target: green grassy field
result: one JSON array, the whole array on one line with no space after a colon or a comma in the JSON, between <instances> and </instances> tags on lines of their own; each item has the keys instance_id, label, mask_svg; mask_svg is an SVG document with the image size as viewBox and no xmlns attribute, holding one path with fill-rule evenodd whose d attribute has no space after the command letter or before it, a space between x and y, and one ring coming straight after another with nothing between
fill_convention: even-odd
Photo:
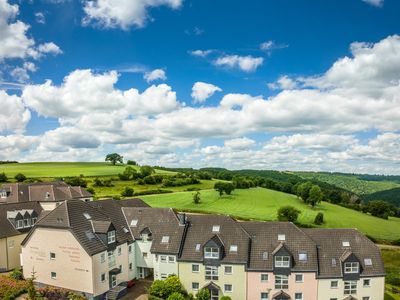
<instances>
[{"instance_id":1,"label":"green grassy field","mask_svg":"<svg viewBox=\"0 0 400 300\"><path fill-rule=\"evenodd\" d=\"M390 276L391 274L395 274L399 276L400 272L400 248L396 248L398 249L381 249L382 257L384 261L385 269L387 275ZM391 292L391 285L387 284L386 289L385 300L400 300L400 295L396 295L392 293ZM397 287L397 289L400 289L400 287Z\"/></svg>"},{"instance_id":2,"label":"green grassy field","mask_svg":"<svg viewBox=\"0 0 400 300\"><path fill-rule=\"evenodd\" d=\"M117 175L118 173L122 173L127 165L118 165L114 166L108 163L102 162L63 162L57 163L53 162L45 163L26 163L4 164L0 165L0 173L4 171L9 178L13 178L17 173L21 173L30 178L48 178L61 177L78 176L82 173L85 177L96 176L104 176ZM173 173L168 171L156 170L157 173ZM140 167L135 166L131 166L137 169Z\"/></svg>"},{"instance_id":3,"label":"green grassy field","mask_svg":"<svg viewBox=\"0 0 400 300\"><path fill-rule=\"evenodd\" d=\"M361 231L369 235L379 239L393 240L400 238L400 219L396 218L392 218L385 220L374 217L352 210L325 202L319 204L317 208L313 209L302 202L296 196L262 188L256 188L245 190L235 190L231 196L220 196L215 190L205 190L201 191L201 203L197 205L192 202L193 192L183 192L170 194L141 196L147 203L154 207L172 207L181 210L209 212L225 214L247 219L266 220L276 220L277 209L282 206L291 205L297 208L302 212L299 217L299 222L305 224L312 224L315 217L318 212L323 212L326 222L322 227L333 228L357 228Z\"/></svg>"},{"instance_id":4,"label":"green grassy field","mask_svg":"<svg viewBox=\"0 0 400 300\"><path fill-rule=\"evenodd\" d=\"M360 195L375 193L375 192L392 189L400 186L398 183L390 181L372 181L359 179L357 175L347 174L336 174L313 172L295 172L295 174L305 179L310 180L316 180L330 184L347 190Z\"/></svg>"}]
</instances>

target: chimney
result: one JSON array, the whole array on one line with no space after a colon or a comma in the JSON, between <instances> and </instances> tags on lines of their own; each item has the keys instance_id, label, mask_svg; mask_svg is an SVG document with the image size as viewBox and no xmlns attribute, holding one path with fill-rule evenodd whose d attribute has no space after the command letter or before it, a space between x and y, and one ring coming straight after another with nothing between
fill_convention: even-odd
<instances>
[{"instance_id":1,"label":"chimney","mask_svg":"<svg viewBox=\"0 0 400 300\"><path fill-rule=\"evenodd\" d=\"M179 221L179 225L183 226L186 225L186 214L184 213L179 213L177 214Z\"/></svg>"}]
</instances>

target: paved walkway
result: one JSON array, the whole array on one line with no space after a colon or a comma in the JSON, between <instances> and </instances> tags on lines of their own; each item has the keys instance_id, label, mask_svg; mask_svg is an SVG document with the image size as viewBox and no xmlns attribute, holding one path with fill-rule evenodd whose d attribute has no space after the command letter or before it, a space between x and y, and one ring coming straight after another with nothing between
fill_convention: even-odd
<instances>
[{"instance_id":1,"label":"paved walkway","mask_svg":"<svg viewBox=\"0 0 400 300\"><path fill-rule=\"evenodd\" d=\"M147 289L151 286L152 282L153 281L141 279L143 280L138 281L136 285L131 288L128 289L128 294L125 296L120 299L122 300L148 300L147 291Z\"/></svg>"}]
</instances>

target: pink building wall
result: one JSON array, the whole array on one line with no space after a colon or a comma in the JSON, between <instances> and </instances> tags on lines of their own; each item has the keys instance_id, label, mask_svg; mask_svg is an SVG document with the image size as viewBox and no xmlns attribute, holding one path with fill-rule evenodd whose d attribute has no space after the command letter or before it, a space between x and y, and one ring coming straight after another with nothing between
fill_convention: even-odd
<instances>
[{"instance_id":1,"label":"pink building wall","mask_svg":"<svg viewBox=\"0 0 400 300\"><path fill-rule=\"evenodd\" d=\"M259 300L260 298L261 292L269 292L269 300L271 300L274 294L280 292L280 290L275 290L275 277L273 273L269 272L247 272L247 300ZM293 300L296 293L303 293L303 300L317 300L317 281L315 273L292 273L289 277L288 281L289 285L289 289L283 291L290 295ZM303 274L303 282L299 283L295 282L295 274ZM268 274L268 282L261 282L261 274Z\"/></svg>"}]
</instances>

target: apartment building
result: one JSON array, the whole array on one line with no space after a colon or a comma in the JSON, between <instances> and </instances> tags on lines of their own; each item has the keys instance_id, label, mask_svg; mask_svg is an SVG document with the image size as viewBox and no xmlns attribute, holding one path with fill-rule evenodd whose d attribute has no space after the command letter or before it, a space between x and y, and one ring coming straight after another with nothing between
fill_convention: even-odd
<instances>
[{"instance_id":1,"label":"apartment building","mask_svg":"<svg viewBox=\"0 0 400 300\"><path fill-rule=\"evenodd\" d=\"M29 231L37 221L43 210L42 206L37 202L32 202L28 203L12 203L0 205L0 272L8 271L15 268L20 267L21 242L26 236Z\"/></svg>"},{"instance_id":2,"label":"apartment building","mask_svg":"<svg viewBox=\"0 0 400 300\"><path fill-rule=\"evenodd\" d=\"M385 275L379 249L361 233L352 229L301 229L289 222L239 222L227 216L176 213L173 209L149 207L139 199L118 201L112 200L89 202L74 200L66 201L40 219L22 243L22 259L25 277L35 270L38 284L56 286L80 292L90 299L115 299L126 293L126 282L134 278L164 279L173 274L178 275L187 291L194 294L202 288L209 289L212 300L218 299L225 295L235 300L288 300L339 300L346 299L383 300Z\"/></svg>"},{"instance_id":3,"label":"apartment building","mask_svg":"<svg viewBox=\"0 0 400 300\"><path fill-rule=\"evenodd\" d=\"M317 299L317 276L318 268L317 245L309 236L292 223L286 222L243 222L241 224L251 237L252 241L247 272L247 286L252 288L247 288L247 299L293 299L298 300L313 299Z\"/></svg>"}]
</instances>

